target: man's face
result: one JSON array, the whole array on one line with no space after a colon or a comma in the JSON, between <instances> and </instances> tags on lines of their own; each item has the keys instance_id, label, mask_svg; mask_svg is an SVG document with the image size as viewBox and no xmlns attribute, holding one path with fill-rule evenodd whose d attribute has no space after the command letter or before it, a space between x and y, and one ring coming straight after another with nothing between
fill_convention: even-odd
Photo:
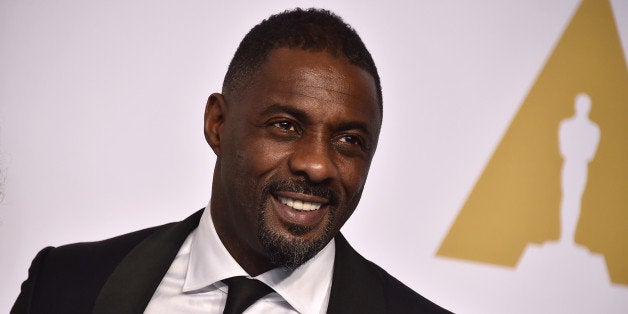
<instances>
[{"instance_id":1,"label":"man's face","mask_svg":"<svg viewBox=\"0 0 628 314\"><path fill-rule=\"evenodd\" d=\"M233 250L247 250L268 258L272 264L296 267L314 255L333 238L355 209L359 201L377 143L381 120L374 81L370 74L345 60L337 58L325 52L310 52L293 49L281 48L273 51L246 88L227 94L224 101L223 123L220 128L219 145L212 145L218 157L214 187L212 202L212 212L219 235L233 256Z\"/></svg>"}]
</instances>

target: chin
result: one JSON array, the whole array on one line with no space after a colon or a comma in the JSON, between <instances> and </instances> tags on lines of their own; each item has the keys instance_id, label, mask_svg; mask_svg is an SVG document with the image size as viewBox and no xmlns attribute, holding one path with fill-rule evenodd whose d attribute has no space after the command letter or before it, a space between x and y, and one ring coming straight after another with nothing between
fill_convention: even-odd
<instances>
[{"instance_id":1,"label":"chin","mask_svg":"<svg viewBox=\"0 0 628 314\"><path fill-rule=\"evenodd\" d=\"M278 267L285 267L289 269L295 269L313 257L330 241L333 236L331 228L331 221L333 221L331 216L326 217L323 226L318 226L315 228L309 228L296 225L283 226L278 230L270 226L263 212L260 212L258 223L258 237L268 257L272 264Z\"/></svg>"}]
</instances>

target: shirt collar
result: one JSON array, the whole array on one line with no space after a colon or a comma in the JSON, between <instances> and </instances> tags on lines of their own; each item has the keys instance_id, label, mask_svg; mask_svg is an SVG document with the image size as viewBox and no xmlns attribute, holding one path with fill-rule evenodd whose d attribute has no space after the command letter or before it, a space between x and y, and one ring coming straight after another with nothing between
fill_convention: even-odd
<instances>
[{"instance_id":1,"label":"shirt collar","mask_svg":"<svg viewBox=\"0 0 628 314\"><path fill-rule=\"evenodd\" d=\"M335 254L335 243L333 239L311 259L294 270L283 268L275 268L255 277L269 286L300 313L319 313L326 309L328 302L332 279ZM208 205L203 213L198 227L192 235L190 250L190 256L185 281L183 287L183 292L206 291L211 288L225 290L225 286L221 280L235 276L245 276L251 278L246 272L229 253L219 238L213 223Z\"/></svg>"}]
</instances>

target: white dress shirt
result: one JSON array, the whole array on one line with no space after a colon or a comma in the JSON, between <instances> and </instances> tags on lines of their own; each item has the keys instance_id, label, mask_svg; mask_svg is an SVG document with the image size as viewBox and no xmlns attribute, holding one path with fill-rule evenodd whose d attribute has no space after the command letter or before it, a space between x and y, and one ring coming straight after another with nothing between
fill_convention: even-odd
<instances>
[{"instance_id":1,"label":"white dress shirt","mask_svg":"<svg viewBox=\"0 0 628 314\"><path fill-rule=\"evenodd\" d=\"M326 312L330 294L335 254L335 244L333 239L314 257L296 269L275 268L255 277L250 277L229 253L218 237L213 223L208 205L201 218L198 227L187 237L147 306L145 313L155 314L166 313L222 313L226 302L228 286L220 281L235 276L245 276L262 281L275 291L261 298L248 308L244 313L286 313L317 314Z\"/></svg>"}]
</instances>

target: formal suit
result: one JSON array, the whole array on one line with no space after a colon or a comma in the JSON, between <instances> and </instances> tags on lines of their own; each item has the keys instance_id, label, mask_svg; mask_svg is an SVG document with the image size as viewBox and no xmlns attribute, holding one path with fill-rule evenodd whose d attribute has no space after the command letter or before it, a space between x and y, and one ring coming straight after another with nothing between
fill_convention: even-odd
<instances>
[{"instance_id":1,"label":"formal suit","mask_svg":"<svg viewBox=\"0 0 628 314\"><path fill-rule=\"evenodd\" d=\"M38 253L30 266L28 279L22 284L21 292L10 313L142 313L188 234L197 227L202 213L202 209L181 222L146 229L98 242L72 244L55 248L49 246ZM414 292L373 263L365 259L352 249L340 233L336 238L336 253L328 313L449 313L438 306Z\"/></svg>"}]
</instances>

